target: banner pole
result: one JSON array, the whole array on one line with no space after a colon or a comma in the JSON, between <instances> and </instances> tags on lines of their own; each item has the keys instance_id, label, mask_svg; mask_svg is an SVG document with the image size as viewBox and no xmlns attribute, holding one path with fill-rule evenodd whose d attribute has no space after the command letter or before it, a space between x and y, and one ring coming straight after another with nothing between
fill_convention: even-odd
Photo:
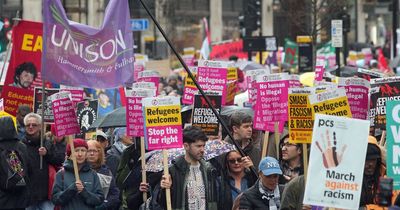
<instances>
[{"instance_id":1,"label":"banner pole","mask_svg":"<svg viewBox=\"0 0 400 210\"><path fill-rule=\"evenodd\" d=\"M274 125L274 135L276 147L276 151L277 159L279 159L279 153L280 155L279 147L280 139L279 126L279 122L275 122Z\"/></svg>"},{"instance_id":2,"label":"banner pole","mask_svg":"<svg viewBox=\"0 0 400 210\"><path fill-rule=\"evenodd\" d=\"M145 146L144 137L142 137L140 138L141 160L142 177L142 182L147 183L146 172L146 168L145 151ZM147 200L147 192L143 192L143 200L145 204Z\"/></svg>"},{"instance_id":3,"label":"banner pole","mask_svg":"<svg viewBox=\"0 0 400 210\"><path fill-rule=\"evenodd\" d=\"M264 135L263 144L262 148L261 159L265 157L268 151L268 146L269 132L267 131L265 131Z\"/></svg>"},{"instance_id":4,"label":"banner pole","mask_svg":"<svg viewBox=\"0 0 400 210\"><path fill-rule=\"evenodd\" d=\"M73 141L73 137L72 135L68 135L67 137L67 141L70 145L71 150L71 154L69 158L72 160L73 164L75 179L76 181L80 180L79 175L79 171L76 160L76 155Z\"/></svg>"},{"instance_id":5,"label":"banner pole","mask_svg":"<svg viewBox=\"0 0 400 210\"><path fill-rule=\"evenodd\" d=\"M168 151L164 149L162 150L163 154L163 159L164 171L164 175L169 175L168 157ZM170 189L165 189L166 191L166 200L167 210L171 210L172 209L171 202L171 194Z\"/></svg>"},{"instance_id":6,"label":"banner pole","mask_svg":"<svg viewBox=\"0 0 400 210\"><path fill-rule=\"evenodd\" d=\"M204 98L209 106L210 107L225 131L226 131L228 135L233 141L232 141L236 148L243 157L247 156L238 144L234 139L228 128L228 127L219 114L213 106L210 100L205 94L205 93L197 81L180 55L175 48L158 22L150 11L147 6L143 1L144 0L139 0L142 5L146 11L146 12L151 18L154 23L170 47L173 52L177 57L183 67L198 89L200 93ZM258 174L254 167L255 166L249 167L254 174L254 175L258 176Z\"/></svg>"},{"instance_id":7,"label":"banner pole","mask_svg":"<svg viewBox=\"0 0 400 210\"><path fill-rule=\"evenodd\" d=\"M41 100L42 106L41 115L42 119L41 126L41 134L40 143L40 147L43 147L44 138L45 128L44 118L45 102L45 83L43 77L42 80L42 96ZM43 169L43 156L40 156L40 169Z\"/></svg>"},{"instance_id":8,"label":"banner pole","mask_svg":"<svg viewBox=\"0 0 400 210\"><path fill-rule=\"evenodd\" d=\"M308 170L307 171L308 167L308 151L307 144L305 143L302 144L303 148L303 162L304 178L304 182L306 183L307 174Z\"/></svg>"}]
</instances>

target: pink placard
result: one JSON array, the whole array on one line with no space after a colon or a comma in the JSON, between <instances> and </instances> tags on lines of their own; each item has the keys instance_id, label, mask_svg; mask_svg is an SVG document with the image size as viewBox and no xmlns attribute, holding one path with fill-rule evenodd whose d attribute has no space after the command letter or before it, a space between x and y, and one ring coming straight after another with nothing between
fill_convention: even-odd
<instances>
[{"instance_id":1,"label":"pink placard","mask_svg":"<svg viewBox=\"0 0 400 210\"><path fill-rule=\"evenodd\" d=\"M346 95L347 95L350 108L352 115L353 118L366 120L368 116L369 106L368 108L369 97L368 92L369 94L369 89L370 85L368 81L364 79L360 78L340 78L339 81L339 87L344 87L346 91Z\"/></svg>"},{"instance_id":2,"label":"pink placard","mask_svg":"<svg viewBox=\"0 0 400 210\"><path fill-rule=\"evenodd\" d=\"M324 71L324 67L322 66L316 66L315 69L315 81L322 81L323 79Z\"/></svg>"},{"instance_id":3,"label":"pink placard","mask_svg":"<svg viewBox=\"0 0 400 210\"><path fill-rule=\"evenodd\" d=\"M155 95L155 89L148 89L134 88L134 89L126 91L127 104L126 115L127 134L128 136L139 137L143 137L144 135L144 122L142 104L142 99L145 97L154 97Z\"/></svg>"},{"instance_id":4,"label":"pink placard","mask_svg":"<svg viewBox=\"0 0 400 210\"><path fill-rule=\"evenodd\" d=\"M157 90L156 91L157 95L159 92L159 83L160 77L158 72L149 70L147 70L138 73L138 77L137 82L150 82L154 83Z\"/></svg>"},{"instance_id":5,"label":"pink placard","mask_svg":"<svg viewBox=\"0 0 400 210\"><path fill-rule=\"evenodd\" d=\"M221 94L222 96L222 105L225 105L226 100L227 88L226 83L227 85L227 66L226 62L208 61L201 61L199 62L198 73L198 82L204 91L209 92L217 92ZM214 66L218 66L218 68L216 67Z\"/></svg>"},{"instance_id":6,"label":"pink placard","mask_svg":"<svg viewBox=\"0 0 400 210\"><path fill-rule=\"evenodd\" d=\"M56 136L63 136L77 134L81 131L80 130L75 112L74 107L69 95L71 93L67 92L61 92L55 94L51 96L54 116L54 120L56 129Z\"/></svg>"},{"instance_id":7,"label":"pink placard","mask_svg":"<svg viewBox=\"0 0 400 210\"><path fill-rule=\"evenodd\" d=\"M194 65L195 61L195 56L193 55L183 55L182 58L188 67L189 66L196 66Z\"/></svg>"},{"instance_id":8,"label":"pink placard","mask_svg":"<svg viewBox=\"0 0 400 210\"><path fill-rule=\"evenodd\" d=\"M156 150L174 148L181 148L183 143L182 129L182 125L177 125L173 126L162 126L146 127L147 139L147 149L150 150Z\"/></svg>"},{"instance_id":9,"label":"pink placard","mask_svg":"<svg viewBox=\"0 0 400 210\"><path fill-rule=\"evenodd\" d=\"M287 111L288 103L288 92L289 84L288 80L283 80L279 81L264 82L256 83L257 92L257 98L255 108L256 110L260 110L260 113L263 121L270 121L274 122L283 121L288 121L288 109Z\"/></svg>"},{"instance_id":10,"label":"pink placard","mask_svg":"<svg viewBox=\"0 0 400 210\"><path fill-rule=\"evenodd\" d=\"M182 103L185 104L192 105L194 101L194 95L198 93L198 89L193 87L187 86L185 86L184 89L182 99Z\"/></svg>"},{"instance_id":11,"label":"pink placard","mask_svg":"<svg viewBox=\"0 0 400 210\"><path fill-rule=\"evenodd\" d=\"M260 111L256 111L256 113L253 120L253 128L257 130L269 131L270 132L275 132L275 122L268 121L264 121L262 120L262 116L260 115ZM283 131L285 122L283 121L284 122L279 122L279 126L278 128L280 133L284 132Z\"/></svg>"}]
</instances>

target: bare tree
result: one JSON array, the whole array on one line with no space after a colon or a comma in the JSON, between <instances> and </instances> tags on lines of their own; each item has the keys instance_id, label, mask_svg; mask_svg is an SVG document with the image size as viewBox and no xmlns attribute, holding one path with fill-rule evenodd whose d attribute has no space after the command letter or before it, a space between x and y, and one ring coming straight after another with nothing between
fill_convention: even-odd
<instances>
[{"instance_id":1,"label":"bare tree","mask_svg":"<svg viewBox=\"0 0 400 210\"><path fill-rule=\"evenodd\" d=\"M288 18L289 26L293 30L292 33L294 35L302 35L311 36L312 40L313 52L313 58L314 64L316 58L317 38L321 33L323 31L329 31L331 22L331 20L339 17L349 6L351 0L279 0L281 7L281 12L284 12Z\"/></svg>"}]
</instances>

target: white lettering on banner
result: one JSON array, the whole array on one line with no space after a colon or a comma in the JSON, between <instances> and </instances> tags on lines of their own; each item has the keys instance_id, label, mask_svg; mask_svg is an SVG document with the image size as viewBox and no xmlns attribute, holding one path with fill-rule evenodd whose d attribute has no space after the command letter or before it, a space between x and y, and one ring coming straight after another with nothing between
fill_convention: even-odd
<instances>
[{"instance_id":1,"label":"white lettering on banner","mask_svg":"<svg viewBox=\"0 0 400 210\"><path fill-rule=\"evenodd\" d=\"M60 39L56 40L56 35L57 27L58 26L54 25L52 30L51 41L53 45L60 48L64 48L65 51L72 47L72 52L79 56L86 61L92 63L98 61L99 57L105 60L109 60L122 51L126 50L126 44L123 38L121 30L118 30L118 34L114 36L116 40L112 39L107 40L102 43L95 42L85 47L84 44L79 42L75 40L72 34L68 33L68 31L64 29ZM107 56L105 49L112 49ZM118 45L122 50L118 52Z\"/></svg>"},{"instance_id":2,"label":"white lettering on banner","mask_svg":"<svg viewBox=\"0 0 400 210\"><path fill-rule=\"evenodd\" d=\"M399 162L399 158L398 158L400 155L400 149L399 145L393 145L393 159L392 157L393 164L398 164Z\"/></svg>"}]
</instances>

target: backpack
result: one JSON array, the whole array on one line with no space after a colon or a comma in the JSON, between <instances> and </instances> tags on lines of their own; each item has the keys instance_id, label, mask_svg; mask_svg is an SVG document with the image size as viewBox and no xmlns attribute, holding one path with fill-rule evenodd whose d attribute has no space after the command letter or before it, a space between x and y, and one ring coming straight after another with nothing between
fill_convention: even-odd
<instances>
[{"instance_id":1,"label":"backpack","mask_svg":"<svg viewBox=\"0 0 400 210\"><path fill-rule=\"evenodd\" d=\"M7 149L0 148L0 170L2 170L7 176L6 184L5 189L11 191L18 191L24 189L27 185L25 178L26 176L26 171L24 171L25 165L25 164L21 155L17 150Z\"/></svg>"}]
</instances>

